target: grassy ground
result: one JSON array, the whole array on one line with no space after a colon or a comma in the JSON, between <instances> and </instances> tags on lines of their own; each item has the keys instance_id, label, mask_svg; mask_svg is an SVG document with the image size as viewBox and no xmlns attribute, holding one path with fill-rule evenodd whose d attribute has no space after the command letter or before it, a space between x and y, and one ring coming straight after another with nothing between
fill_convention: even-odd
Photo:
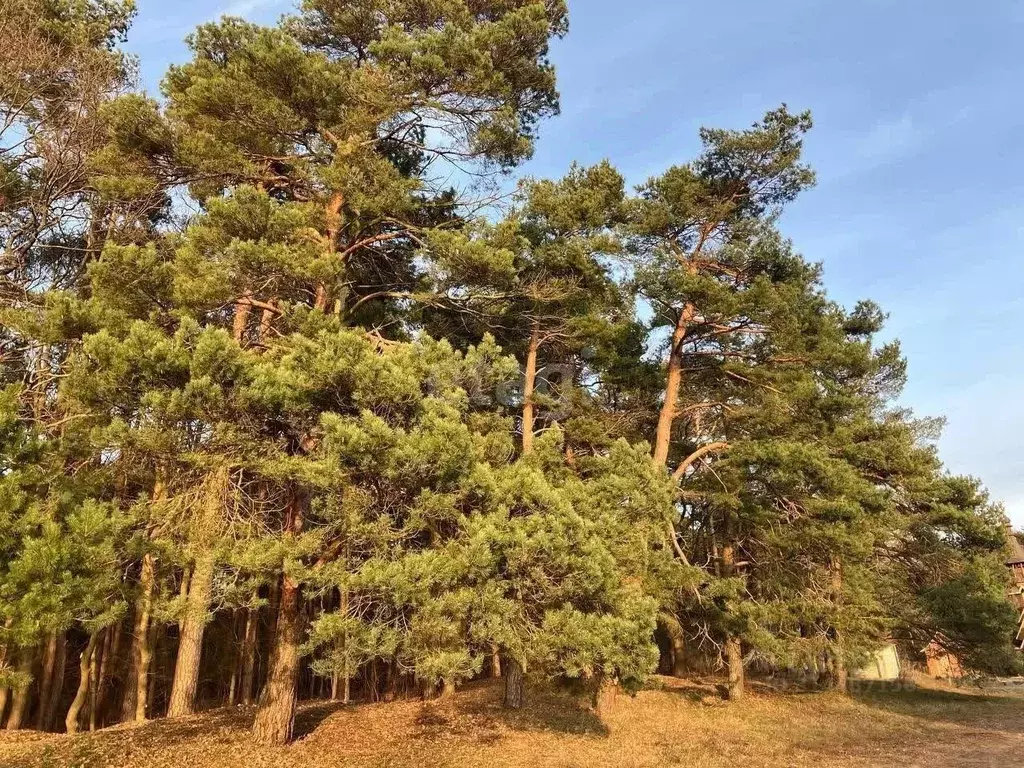
<instances>
[{"instance_id":1,"label":"grassy ground","mask_svg":"<svg viewBox=\"0 0 1024 768\"><path fill-rule=\"evenodd\" d=\"M609 766L635 767L689 765L759 768L770 766L816 767L888 766L941 768L1020 765L1024 755L1024 697L986 694L973 690L927 690L863 693L850 698L818 693L778 693L760 685L742 705L722 702L712 685L663 679L664 689L614 698L600 718L574 701L555 694L535 695L523 713L509 714L500 709L497 689L488 683L472 687L445 703L402 702L344 708L323 705L303 707L296 725L301 738L289 748L267 749L250 744L247 731L253 712L242 710L221 710L187 718L120 727L73 737L29 733L0 734L0 765L9 768L25 766L187 768L299 767L406 768L584 767Z\"/></svg>"}]
</instances>

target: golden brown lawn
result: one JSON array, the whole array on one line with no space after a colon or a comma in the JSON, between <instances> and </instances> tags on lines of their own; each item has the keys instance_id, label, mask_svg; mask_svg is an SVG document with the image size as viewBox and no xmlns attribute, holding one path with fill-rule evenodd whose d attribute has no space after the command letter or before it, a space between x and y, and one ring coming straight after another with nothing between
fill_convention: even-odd
<instances>
[{"instance_id":1,"label":"golden brown lawn","mask_svg":"<svg viewBox=\"0 0 1024 768\"><path fill-rule=\"evenodd\" d=\"M497 688L489 684L474 685L451 701L439 703L404 702L343 708L324 705L303 707L296 726L302 737L290 747L275 749L256 747L247 737L252 711L220 710L177 720L162 720L139 726L123 726L73 737L27 733L0 734L0 766L195 768L248 768L258 766L293 768L348 766L355 768L474 767L573 768L691 765L760 768L764 766L887 766L939 768L1024 765L1024 698L980 694L976 691L924 690L866 694L848 698L822 693L781 694L761 686L741 705L721 702L712 686L662 678L664 690L642 692L635 699L620 694L600 717L560 694L534 695L528 709L513 715L499 708Z\"/></svg>"}]
</instances>

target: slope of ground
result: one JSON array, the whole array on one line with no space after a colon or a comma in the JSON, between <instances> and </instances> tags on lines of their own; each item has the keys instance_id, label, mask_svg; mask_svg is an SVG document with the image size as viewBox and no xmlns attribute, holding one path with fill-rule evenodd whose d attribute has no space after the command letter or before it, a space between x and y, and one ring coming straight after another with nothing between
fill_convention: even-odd
<instances>
[{"instance_id":1,"label":"slope of ground","mask_svg":"<svg viewBox=\"0 0 1024 768\"><path fill-rule=\"evenodd\" d=\"M358 768L468 767L573 768L690 765L756 768L771 766L897 766L939 768L1019 765L1024 751L1024 699L1017 696L934 690L864 693L850 699L830 694L783 694L760 688L740 705L722 702L713 687L665 679L663 690L645 691L634 698L619 694L599 717L561 694L535 695L527 710L512 715L501 710L495 685L475 685L447 702L425 704L412 701L344 708L324 705L303 707L296 725L301 738L290 747L270 749L251 744L247 730L253 715L252 710L218 710L193 717L120 727L72 737L28 733L0 734L0 764L6 768L43 767L249 768L253 767L312 768L343 766Z\"/></svg>"}]
</instances>

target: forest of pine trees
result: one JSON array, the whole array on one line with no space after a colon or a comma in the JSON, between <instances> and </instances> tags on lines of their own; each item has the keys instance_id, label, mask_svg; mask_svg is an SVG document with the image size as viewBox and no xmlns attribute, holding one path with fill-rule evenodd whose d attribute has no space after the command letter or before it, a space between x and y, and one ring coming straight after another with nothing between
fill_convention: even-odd
<instances>
[{"instance_id":1,"label":"forest of pine trees","mask_svg":"<svg viewBox=\"0 0 1024 768\"><path fill-rule=\"evenodd\" d=\"M230 705L255 706L254 739L273 744L290 740L297 701L444 697L476 677L504 677L506 707L521 707L534 685L571 681L596 697L605 685L636 689L656 670L677 675L723 671L731 700L743 697L745 674L801 672L834 689L883 641L918 650L934 640L983 673L1010 668L1015 617L1005 597L1005 516L976 480L946 473L934 449L940 422L917 417L898 406L906 369L898 344L878 341L885 315L870 300L845 309L826 296L820 267L797 253L777 227L781 211L815 181L800 155L812 118L780 106L744 129L703 129L699 155L631 188L611 164L567 165L562 179L517 179L513 174L560 103L547 46L569 29L565 0L308 0L273 27L227 18L200 26L188 39L191 59L168 70L156 99L138 90L134 61L119 50L134 13L132 0L0 0L0 462L0 725L70 732Z\"/></svg>"}]
</instances>

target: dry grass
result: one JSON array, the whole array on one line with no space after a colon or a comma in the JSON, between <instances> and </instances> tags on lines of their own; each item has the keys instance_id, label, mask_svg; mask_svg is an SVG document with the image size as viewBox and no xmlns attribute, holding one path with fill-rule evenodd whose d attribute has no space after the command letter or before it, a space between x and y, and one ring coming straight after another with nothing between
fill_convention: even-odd
<instances>
[{"instance_id":1,"label":"dry grass","mask_svg":"<svg viewBox=\"0 0 1024 768\"><path fill-rule=\"evenodd\" d=\"M983 695L976 691L925 690L869 693L850 698L827 694L780 693L760 685L743 704L723 703L713 685L662 679L664 689L615 698L601 717L560 693L535 694L526 710L512 715L500 709L496 687L486 684L474 686L445 703L400 702L373 706L306 706L296 722L301 738L289 748L259 748L247 738L252 710L220 710L189 718L156 721L142 726L124 726L73 737L26 733L0 734L0 765L9 768L26 766L186 768L319 767L385 768L446 767L587 768L610 766L629 768L678 765L766 767L927 766L931 768L1019 765L1024 754L1024 699L1008 695Z\"/></svg>"}]
</instances>

